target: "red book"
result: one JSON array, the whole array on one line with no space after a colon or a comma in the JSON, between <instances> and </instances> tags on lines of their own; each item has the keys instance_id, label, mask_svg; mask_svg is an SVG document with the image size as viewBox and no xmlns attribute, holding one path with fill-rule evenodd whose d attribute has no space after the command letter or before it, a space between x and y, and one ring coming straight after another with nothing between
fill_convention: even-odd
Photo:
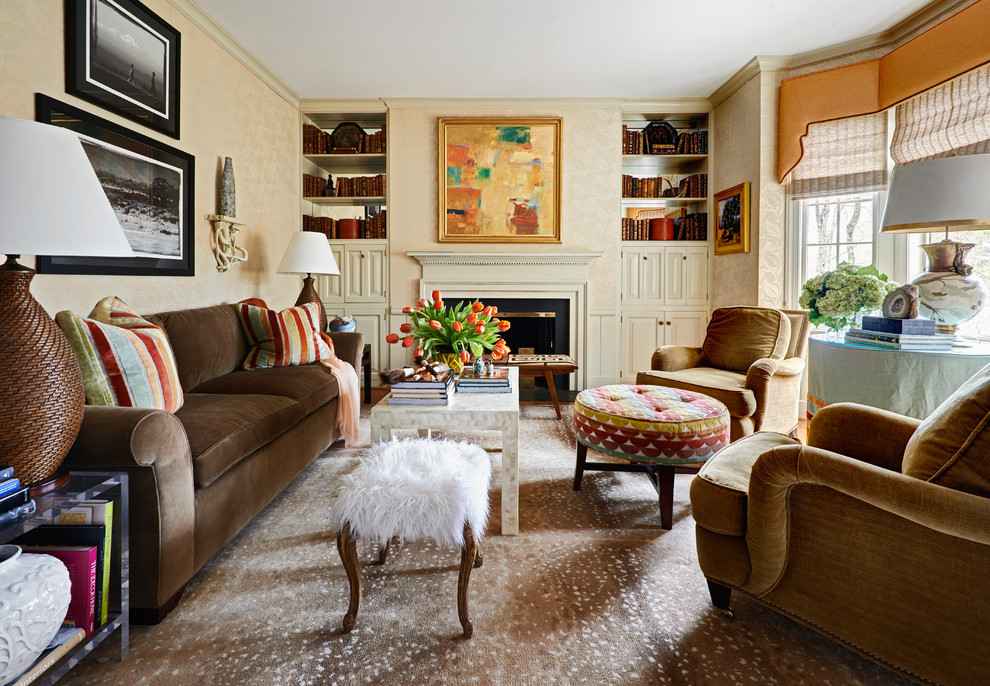
<instances>
[{"instance_id":1,"label":"red book","mask_svg":"<svg viewBox=\"0 0 990 686\"><path fill-rule=\"evenodd\" d=\"M71 586L69 607L62 625L84 628L87 637L93 633L95 620L95 606L98 559L96 546L24 546L22 550L26 553L49 555L61 560L68 570Z\"/></svg>"}]
</instances>

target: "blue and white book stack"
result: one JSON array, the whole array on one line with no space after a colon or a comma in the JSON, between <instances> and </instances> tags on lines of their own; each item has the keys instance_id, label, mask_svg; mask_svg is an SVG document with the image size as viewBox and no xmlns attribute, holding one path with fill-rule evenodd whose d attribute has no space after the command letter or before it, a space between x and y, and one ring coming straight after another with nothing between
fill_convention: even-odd
<instances>
[{"instance_id":1,"label":"blue and white book stack","mask_svg":"<svg viewBox=\"0 0 990 686\"><path fill-rule=\"evenodd\" d=\"M0 466L0 527L4 526L28 517L36 511L36 503L30 496L30 490L27 486L22 487L20 480L16 478L13 467L7 466Z\"/></svg>"}]
</instances>

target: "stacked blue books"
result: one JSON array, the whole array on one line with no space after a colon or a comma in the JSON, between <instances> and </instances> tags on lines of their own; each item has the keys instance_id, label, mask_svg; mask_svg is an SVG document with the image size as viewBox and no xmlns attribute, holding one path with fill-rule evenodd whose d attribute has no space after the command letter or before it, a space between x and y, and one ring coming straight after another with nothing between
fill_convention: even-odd
<instances>
[{"instance_id":1,"label":"stacked blue books","mask_svg":"<svg viewBox=\"0 0 990 686\"><path fill-rule=\"evenodd\" d=\"M925 319L901 319L868 316L863 318L862 328L850 328L845 335L845 342L849 344L889 349L912 351L930 351L949 350L953 347L954 335L936 333L935 321Z\"/></svg>"},{"instance_id":2,"label":"stacked blue books","mask_svg":"<svg viewBox=\"0 0 990 686\"><path fill-rule=\"evenodd\" d=\"M511 389L508 367L495 367L492 372L477 373L471 368L465 366L457 377L457 391L461 393L509 393Z\"/></svg>"},{"instance_id":3,"label":"stacked blue books","mask_svg":"<svg viewBox=\"0 0 990 686\"><path fill-rule=\"evenodd\" d=\"M32 515L36 510L36 503L30 496L30 488L22 486L20 480L15 475L13 467L7 466L0 466L0 526L4 526Z\"/></svg>"}]
</instances>

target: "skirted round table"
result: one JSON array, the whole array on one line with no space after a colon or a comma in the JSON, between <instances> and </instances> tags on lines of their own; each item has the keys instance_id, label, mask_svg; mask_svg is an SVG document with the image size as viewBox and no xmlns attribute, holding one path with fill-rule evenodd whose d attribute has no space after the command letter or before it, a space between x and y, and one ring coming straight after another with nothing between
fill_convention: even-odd
<instances>
[{"instance_id":1,"label":"skirted round table","mask_svg":"<svg viewBox=\"0 0 990 686\"><path fill-rule=\"evenodd\" d=\"M587 389L579 393L574 404L577 451L574 490L579 491L584 470L646 472L658 493L662 527L671 529L674 474L677 466L701 463L729 444L729 414L724 404L704 394L673 388L649 385L624 385L620 384ZM586 462L588 447L596 451L629 461L625 463Z\"/></svg>"}]
</instances>

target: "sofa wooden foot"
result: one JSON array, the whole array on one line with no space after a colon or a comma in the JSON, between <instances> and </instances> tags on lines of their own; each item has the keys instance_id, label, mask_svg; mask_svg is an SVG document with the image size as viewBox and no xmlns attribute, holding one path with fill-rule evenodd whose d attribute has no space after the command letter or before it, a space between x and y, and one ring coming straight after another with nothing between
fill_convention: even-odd
<instances>
[{"instance_id":1,"label":"sofa wooden foot","mask_svg":"<svg viewBox=\"0 0 990 686\"><path fill-rule=\"evenodd\" d=\"M715 582L707 580L709 590L713 605L724 615L730 618L735 616L730 606L731 594L731 589Z\"/></svg>"}]
</instances>

